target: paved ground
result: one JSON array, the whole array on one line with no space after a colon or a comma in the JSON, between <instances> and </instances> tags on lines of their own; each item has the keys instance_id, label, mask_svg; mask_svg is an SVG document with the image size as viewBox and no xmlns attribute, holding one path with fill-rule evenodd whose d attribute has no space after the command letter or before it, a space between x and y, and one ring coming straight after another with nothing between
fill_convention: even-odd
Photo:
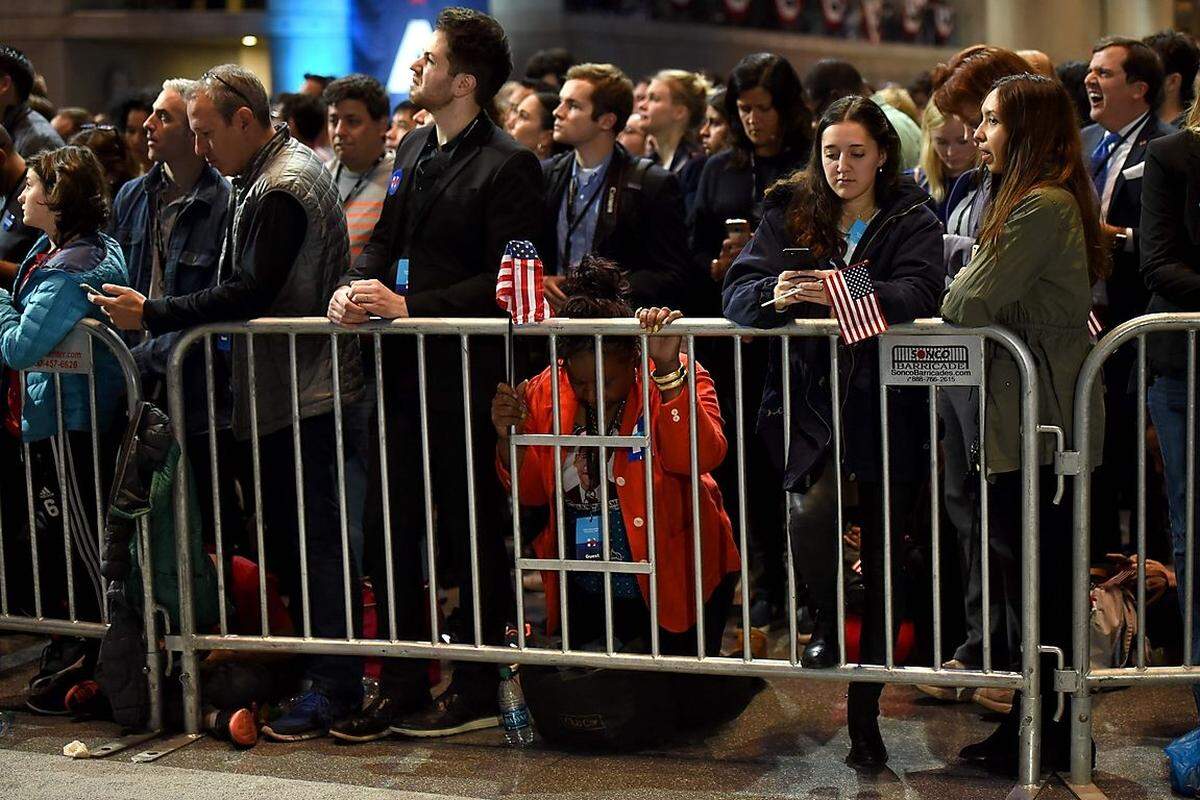
<instances>
[{"instance_id":1,"label":"paved ground","mask_svg":"<svg viewBox=\"0 0 1200 800\"><path fill-rule=\"evenodd\" d=\"M409 800L416 798L646 798L650 800L706 800L724 797L890 800L894 798L1005 798L1011 781L957 764L954 757L961 746L984 736L995 722L974 705L943 706L906 687L885 690L883 732L892 753L891 770L872 778L860 777L842 763L846 752L844 686L803 680L772 681L741 717L707 739L632 755L586 755L542 748L514 752L503 745L498 731L481 731L437 742L387 741L348 748L327 740L291 745L266 743L240 753L224 743L206 738L148 765L129 763L130 750L103 760L73 761L60 755L63 745L76 738L94 747L117 736L113 724L18 714L14 733L0 740L0 798L18 800L212 798L334 798ZM1170 797L1161 746L1196 723L1188 689L1140 689L1105 694L1097 702L1097 737L1100 750L1098 784L1112 800ZM0 678L0 707L15 708L33 666L10 667ZM1039 797L1054 800L1073 796L1053 779Z\"/></svg>"}]
</instances>

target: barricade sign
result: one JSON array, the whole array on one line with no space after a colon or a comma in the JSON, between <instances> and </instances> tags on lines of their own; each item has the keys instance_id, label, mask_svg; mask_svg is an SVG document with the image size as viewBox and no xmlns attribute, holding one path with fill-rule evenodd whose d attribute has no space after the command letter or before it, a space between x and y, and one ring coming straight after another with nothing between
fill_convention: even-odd
<instances>
[{"instance_id":1,"label":"barricade sign","mask_svg":"<svg viewBox=\"0 0 1200 800\"><path fill-rule=\"evenodd\" d=\"M983 383L983 343L981 338L970 336L910 336L898 335L882 338L880 342L880 368L881 384L896 386L927 385L950 386L977 386Z\"/></svg>"},{"instance_id":2,"label":"barricade sign","mask_svg":"<svg viewBox=\"0 0 1200 800\"><path fill-rule=\"evenodd\" d=\"M90 337L85 329L77 327L69 333L45 356L28 369L33 372L70 373L86 374L92 372L92 354L90 346Z\"/></svg>"}]
</instances>

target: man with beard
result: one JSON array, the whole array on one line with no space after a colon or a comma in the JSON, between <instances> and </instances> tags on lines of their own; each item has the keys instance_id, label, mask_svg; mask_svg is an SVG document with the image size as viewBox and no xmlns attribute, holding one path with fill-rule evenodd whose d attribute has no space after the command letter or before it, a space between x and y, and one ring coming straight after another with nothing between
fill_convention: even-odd
<instances>
[{"instance_id":1,"label":"man with beard","mask_svg":"<svg viewBox=\"0 0 1200 800\"><path fill-rule=\"evenodd\" d=\"M413 65L412 103L431 114L434 124L409 133L401 142L392 166L384 208L369 242L329 302L328 316L335 323L353 326L370 318L498 316L494 295L499 263L509 240L536 240L542 204L541 171L536 157L495 126L485 111L513 68L508 42L501 26L488 15L461 7L442 10L428 46ZM426 534L420 428L430 409L437 409L437 424L428 425L431 489L442 553L450 555L460 587L461 610L446 632L453 641L474 641L469 505L465 469L464 391L458 337L428 337L425 356L438 378L428 391L426 415L422 415L417 388L417 352L412 336L384 336L382 352L388 450L389 507L384 508L380 475L373 476L366 505L367 567L378 593L388 586L381 514L390 513L395 595L382 603L380 630L388 630L387 614L394 613L397 638L429 641L428 603L423 588L421 539ZM390 659L382 670L380 697L361 714L337 722L331 732L345 741L366 741L397 733L413 736L439 736L498 725L496 703L497 670L491 665L458 663L448 689L431 704L426 663L411 659ZM477 529L477 555L483 644L502 644L513 601L504 539L508 506L494 475L495 432L489 422L491 395L504 377L504 356L499 342L471 342L470 404Z\"/></svg>"}]
</instances>

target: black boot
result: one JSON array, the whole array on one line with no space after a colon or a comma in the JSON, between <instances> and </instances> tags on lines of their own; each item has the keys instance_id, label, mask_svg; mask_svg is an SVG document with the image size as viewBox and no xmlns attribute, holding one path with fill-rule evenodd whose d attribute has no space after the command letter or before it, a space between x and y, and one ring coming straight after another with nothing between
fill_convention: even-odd
<instances>
[{"instance_id":1,"label":"black boot","mask_svg":"<svg viewBox=\"0 0 1200 800\"><path fill-rule=\"evenodd\" d=\"M809 669L828 669L838 665L838 641L836 629L836 616L831 614L826 611L818 609L815 613L815 622L813 632L809 642L805 647L801 662L802 667Z\"/></svg>"},{"instance_id":2,"label":"black boot","mask_svg":"<svg viewBox=\"0 0 1200 800\"><path fill-rule=\"evenodd\" d=\"M849 688L847 711L847 721L851 747L845 763L855 768L866 771L881 770L888 762L888 752L882 739L878 724L878 700L882 687L877 684L852 684Z\"/></svg>"}]
</instances>

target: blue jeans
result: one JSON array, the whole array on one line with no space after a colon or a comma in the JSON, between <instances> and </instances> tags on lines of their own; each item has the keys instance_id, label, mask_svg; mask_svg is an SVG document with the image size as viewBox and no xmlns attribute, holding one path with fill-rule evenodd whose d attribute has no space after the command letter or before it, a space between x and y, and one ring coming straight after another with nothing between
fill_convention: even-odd
<instances>
[{"instance_id":1,"label":"blue jeans","mask_svg":"<svg viewBox=\"0 0 1200 800\"><path fill-rule=\"evenodd\" d=\"M1178 582L1177 592L1181 614L1186 620L1186 571L1187 567L1185 518L1187 478L1186 467L1187 387L1185 379L1159 376L1148 390L1148 409L1157 433L1162 455L1172 537L1174 565ZM1192 664L1200 663L1200 583L1194 589L1192 632ZM1200 685L1193 685L1193 692L1198 711L1200 711ZM1193 568L1200 563L1194 551L1192 560ZM1200 536L1193 547L1200 551Z\"/></svg>"}]
</instances>

